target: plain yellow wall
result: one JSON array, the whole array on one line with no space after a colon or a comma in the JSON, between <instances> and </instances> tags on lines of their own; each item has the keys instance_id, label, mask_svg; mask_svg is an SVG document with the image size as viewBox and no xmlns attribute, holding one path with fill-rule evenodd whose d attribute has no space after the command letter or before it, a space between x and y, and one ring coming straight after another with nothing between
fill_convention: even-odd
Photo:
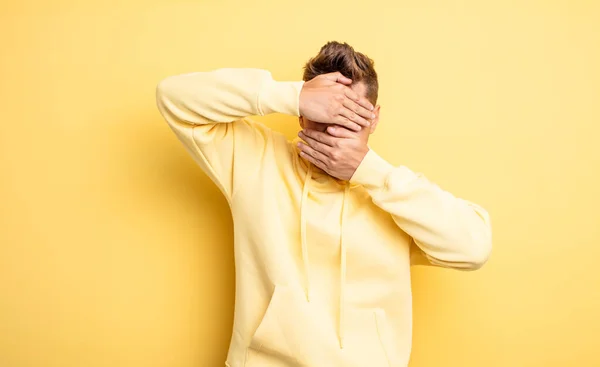
<instances>
[{"instance_id":1,"label":"plain yellow wall","mask_svg":"<svg viewBox=\"0 0 600 367\"><path fill-rule=\"evenodd\" d=\"M411 367L600 366L600 275L597 264L600 253L600 7L597 1L462 1L446 0L406 1L66 1L44 2L31 0L1 4L0 19L2 54L0 61L0 367L223 367L231 331L234 296L232 224L225 199L191 160L155 108L155 84L167 75L225 67L257 67L269 69L278 80L300 80L302 64L328 40L346 41L375 60L380 77L381 123L370 144L392 163L408 165L455 194L483 205L492 213L495 246L491 260L481 271L470 273L422 267L414 268L415 329ZM269 116L262 119L292 138L297 130L297 120L288 116Z\"/></svg>"}]
</instances>

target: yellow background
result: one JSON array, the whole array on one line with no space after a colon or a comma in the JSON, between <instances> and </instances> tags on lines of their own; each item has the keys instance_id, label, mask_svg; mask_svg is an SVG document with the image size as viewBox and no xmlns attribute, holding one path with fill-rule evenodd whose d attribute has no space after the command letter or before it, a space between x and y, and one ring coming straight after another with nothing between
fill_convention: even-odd
<instances>
[{"instance_id":1,"label":"yellow background","mask_svg":"<svg viewBox=\"0 0 600 367\"><path fill-rule=\"evenodd\" d=\"M600 273L596 268L600 253L600 5L595 1L457 1L453 0L373 1L48 1L3 1L0 10L1 57L0 72L0 367L162 367L223 366L231 332L234 292L231 221L226 201L188 156L155 108L155 84L167 75L225 67L257 67L269 69L278 80L299 80L303 63L328 40L346 41L375 60L380 77L381 123L370 144L386 159L422 172L445 189L485 206L492 215L495 245L490 262L479 272L469 273L423 267L414 268L414 343L411 367L600 366ZM288 116L270 116L264 120L292 138L298 129L296 120Z\"/></svg>"}]
</instances>

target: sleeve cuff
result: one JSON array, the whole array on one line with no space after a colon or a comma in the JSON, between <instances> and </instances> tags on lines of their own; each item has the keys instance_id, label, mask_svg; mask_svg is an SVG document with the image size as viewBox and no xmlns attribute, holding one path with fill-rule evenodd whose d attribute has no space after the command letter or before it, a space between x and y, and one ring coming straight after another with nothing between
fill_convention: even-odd
<instances>
[{"instance_id":1,"label":"sleeve cuff","mask_svg":"<svg viewBox=\"0 0 600 367\"><path fill-rule=\"evenodd\" d=\"M373 150L369 149L368 153L365 156L357 169L354 173L350 180L351 183L359 184L364 186L367 188L377 189L385 186L387 177L395 167L381 157Z\"/></svg>"},{"instance_id":2,"label":"sleeve cuff","mask_svg":"<svg viewBox=\"0 0 600 367\"><path fill-rule=\"evenodd\" d=\"M260 92L258 104L260 115L266 115L272 113L281 113L294 116L300 116L299 107L299 97L304 81L276 81L271 79L267 81Z\"/></svg>"}]
</instances>

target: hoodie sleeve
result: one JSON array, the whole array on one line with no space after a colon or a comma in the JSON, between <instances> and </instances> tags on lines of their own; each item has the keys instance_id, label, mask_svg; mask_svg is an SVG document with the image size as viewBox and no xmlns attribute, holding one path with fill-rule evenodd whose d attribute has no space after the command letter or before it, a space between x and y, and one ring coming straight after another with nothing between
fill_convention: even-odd
<instances>
[{"instance_id":1,"label":"hoodie sleeve","mask_svg":"<svg viewBox=\"0 0 600 367\"><path fill-rule=\"evenodd\" d=\"M394 167L370 149L357 169L350 181L362 185L369 193L374 203L383 210L391 214L396 224L404 231L413 238L411 253L411 264L416 265L422 264L467 270L479 269L488 259L492 249L490 214L480 206L468 201L454 196L428 180L423 174L414 172L404 166Z\"/></svg>"},{"instance_id":2,"label":"hoodie sleeve","mask_svg":"<svg viewBox=\"0 0 600 367\"><path fill-rule=\"evenodd\" d=\"M230 202L239 186L257 172L272 131L265 126L246 117L279 113L299 116L299 95L304 81L287 82L275 81L268 70L245 68L224 68L211 71L195 72L171 76L160 81L156 88L156 103L161 114L192 157L224 194Z\"/></svg>"}]
</instances>

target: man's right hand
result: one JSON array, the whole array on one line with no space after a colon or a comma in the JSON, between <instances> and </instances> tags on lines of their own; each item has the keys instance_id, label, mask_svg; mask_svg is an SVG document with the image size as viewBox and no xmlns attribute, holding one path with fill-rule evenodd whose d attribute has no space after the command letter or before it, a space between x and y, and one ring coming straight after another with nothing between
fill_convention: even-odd
<instances>
[{"instance_id":1,"label":"man's right hand","mask_svg":"<svg viewBox=\"0 0 600 367\"><path fill-rule=\"evenodd\" d=\"M320 123L340 125L354 131L360 131L362 127L366 127L370 125L369 120L375 117L372 111L374 107L367 99L361 97L348 86L352 84L352 80L344 76L339 72L334 72L320 75L304 83L300 95L299 107L300 115L312 121Z\"/></svg>"}]
</instances>

